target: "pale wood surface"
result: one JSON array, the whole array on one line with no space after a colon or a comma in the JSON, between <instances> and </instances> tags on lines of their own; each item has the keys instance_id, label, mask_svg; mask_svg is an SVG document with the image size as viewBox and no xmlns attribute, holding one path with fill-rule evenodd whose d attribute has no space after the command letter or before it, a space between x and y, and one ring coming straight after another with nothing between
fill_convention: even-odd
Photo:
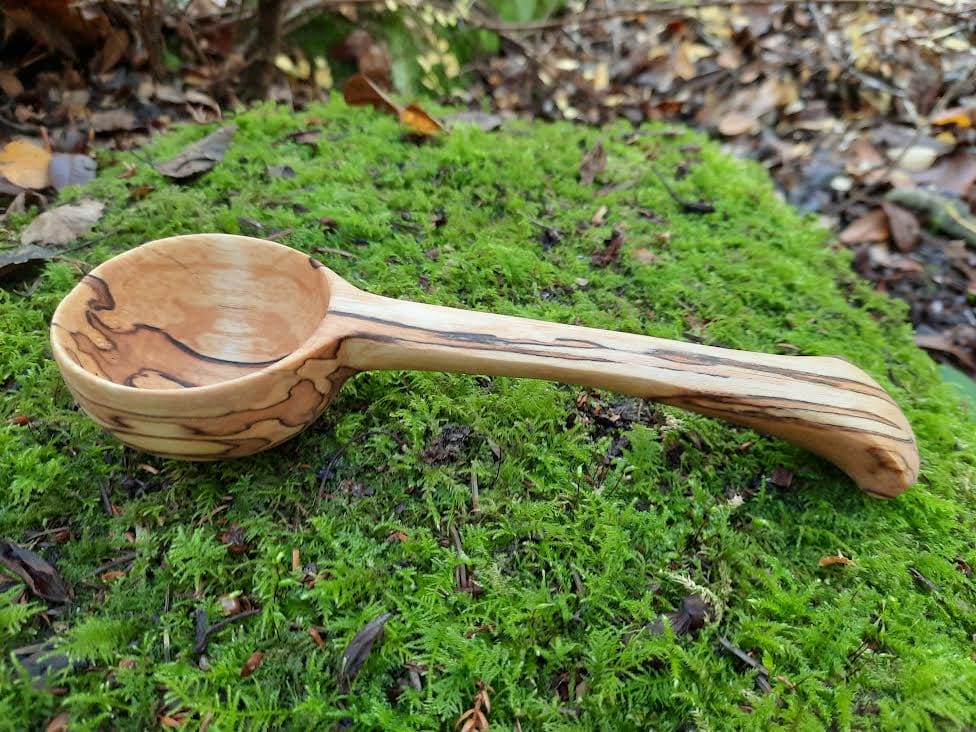
<instances>
[{"instance_id":1,"label":"pale wood surface","mask_svg":"<svg viewBox=\"0 0 976 732\"><path fill-rule=\"evenodd\" d=\"M893 497L913 485L920 464L912 430L892 398L862 370L839 358L784 356L730 350L656 338L392 300L362 292L302 253L267 241L226 235L196 235L162 240L132 250L94 269L60 305L51 324L54 353L73 395L94 420L130 446L161 455L190 459L214 459L246 455L279 444L316 419L349 375L369 369L414 369L539 378L612 390L677 406L757 429L818 453L848 473L863 490L880 497Z\"/></svg>"}]
</instances>

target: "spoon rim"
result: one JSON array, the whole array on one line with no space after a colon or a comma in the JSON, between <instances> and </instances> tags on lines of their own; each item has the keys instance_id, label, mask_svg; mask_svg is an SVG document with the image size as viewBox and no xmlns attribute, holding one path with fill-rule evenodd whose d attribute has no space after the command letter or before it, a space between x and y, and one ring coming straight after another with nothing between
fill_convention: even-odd
<instances>
[{"instance_id":1,"label":"spoon rim","mask_svg":"<svg viewBox=\"0 0 976 732\"><path fill-rule=\"evenodd\" d=\"M100 376L86 369L67 353L56 330L65 330L58 323L59 314L71 306L84 282L84 277L60 300L51 319L50 340L55 361L62 372L70 372L72 379L64 378L69 387L80 381L99 389L107 388L119 395L139 395L143 398L158 399L167 399L178 395L185 398L190 394L203 396L242 384L258 381L278 371L286 370L305 360L321 345L316 338L323 323L328 318L329 306L327 302L325 315L301 344L288 354L275 362L247 374L207 384L173 388L148 389L122 384ZM200 238L217 238L267 249L277 249L308 257L313 266L322 273L329 288L333 286L332 279L339 277L328 268L309 255L294 248L269 240L240 235L217 232L205 232L166 237L149 241L113 256L98 265L84 276L98 277L101 269L110 263L115 263L147 248L153 248Z\"/></svg>"}]
</instances>

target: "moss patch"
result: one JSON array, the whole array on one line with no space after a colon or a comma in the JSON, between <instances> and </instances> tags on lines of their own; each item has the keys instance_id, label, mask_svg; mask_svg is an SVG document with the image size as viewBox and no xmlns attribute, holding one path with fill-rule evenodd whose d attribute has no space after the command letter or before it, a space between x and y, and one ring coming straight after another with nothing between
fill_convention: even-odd
<instances>
[{"instance_id":1,"label":"moss patch","mask_svg":"<svg viewBox=\"0 0 976 732\"><path fill-rule=\"evenodd\" d=\"M0 630L6 650L53 638L78 662L36 689L8 654L0 663L0 710L19 728L36 727L65 709L79 729L146 729L163 714L220 729L349 725L358 729L448 729L473 700L479 680L492 687L492 729L628 729L781 725L800 728L951 727L976 722L976 619L973 423L939 380L933 363L912 345L902 306L879 296L850 274L847 255L826 248L824 231L780 202L759 166L729 159L700 137L634 136L629 129L513 124L489 135L469 126L427 145L405 141L395 120L336 102L297 116L268 106L237 116L239 131L223 163L192 185L174 186L130 155L104 160L101 176L82 193L105 200L109 211L93 235L107 238L50 266L30 297L0 290L0 535L25 544L39 530L70 526L68 541L35 540L77 591L74 603L45 621L37 604L0 608ZM314 427L271 453L220 464L175 463L125 450L75 409L47 349L47 325L57 303L89 266L149 239L190 232L246 233L251 218L367 290L391 296L769 352L846 355L892 391L916 429L924 461L921 483L894 502L864 497L840 472L801 450L704 417L544 382L411 372L358 375ZM712 598L714 616L697 636L652 635L645 626L696 590ZM360 627L385 611L394 615L348 694L340 693L337 672L342 651ZM261 612L215 633L203 658L194 656L195 612L219 623L219 597L235 594ZM685 198L711 200L715 214L684 214L656 180L648 161L670 177L682 161L688 173L673 185ZM576 182L580 156L602 136L609 164L592 187ZM770 669L772 693L758 692L754 673L719 648L724 635ZM161 161L206 132L189 126L166 135L145 154ZM595 269L589 255L611 235L611 226L626 232L620 260ZM136 553L121 577L92 573L124 552ZM316 148L290 141L287 135L312 125L323 129ZM483 591L458 592L455 572L461 564ZM797 476L788 490L767 480L778 465ZM841 551L854 565L820 568L818 558ZM264 652L262 665L244 679L240 669L255 650ZM290 165L295 177L269 178L266 165ZM119 515L109 518L98 495L103 485ZM145 185L156 189L136 202L127 193ZM137 165L135 178L119 178L124 161ZM479 486L480 510L472 511L471 481ZM563 235L543 246L544 226ZM590 223L602 205L608 225ZM450 527L464 545L459 558Z\"/></svg>"}]
</instances>

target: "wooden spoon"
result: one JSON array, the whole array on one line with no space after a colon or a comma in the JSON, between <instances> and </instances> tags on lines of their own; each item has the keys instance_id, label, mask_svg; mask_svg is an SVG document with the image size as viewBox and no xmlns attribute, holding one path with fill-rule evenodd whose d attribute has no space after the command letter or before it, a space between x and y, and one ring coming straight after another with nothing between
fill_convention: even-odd
<instances>
[{"instance_id":1,"label":"wooden spoon","mask_svg":"<svg viewBox=\"0 0 976 732\"><path fill-rule=\"evenodd\" d=\"M413 369L538 378L607 389L688 409L778 436L827 458L851 476L860 488L878 497L893 497L910 487L918 476L919 458L911 427L891 397L863 371L841 358L784 356L738 351L643 336L395 300L359 290L310 257L277 243L240 236L208 234L166 238L132 249L96 267L61 301L52 321L52 350L65 380L80 405L99 424L129 446L165 457L199 460L239 457L267 449L293 436L316 419L349 376L370 369Z\"/></svg>"}]
</instances>

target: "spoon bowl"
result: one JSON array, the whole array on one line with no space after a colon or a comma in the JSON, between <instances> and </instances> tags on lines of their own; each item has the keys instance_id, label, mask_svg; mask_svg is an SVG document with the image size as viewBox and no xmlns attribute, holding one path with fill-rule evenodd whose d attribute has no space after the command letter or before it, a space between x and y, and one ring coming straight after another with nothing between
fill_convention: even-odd
<instances>
[{"instance_id":1,"label":"spoon bowl","mask_svg":"<svg viewBox=\"0 0 976 732\"><path fill-rule=\"evenodd\" d=\"M870 494L889 498L907 489L916 479L920 461L911 428L898 406L870 376L843 359L751 353L643 336L395 300L360 291L309 256L273 242L222 233L170 237L145 244L97 266L62 300L52 319L51 340L55 359L76 401L95 421L130 447L168 457L203 461L244 456L278 445L315 421L350 375L369 369L413 369L538 378L608 389L692 410L784 438L834 462Z\"/></svg>"}]
</instances>

